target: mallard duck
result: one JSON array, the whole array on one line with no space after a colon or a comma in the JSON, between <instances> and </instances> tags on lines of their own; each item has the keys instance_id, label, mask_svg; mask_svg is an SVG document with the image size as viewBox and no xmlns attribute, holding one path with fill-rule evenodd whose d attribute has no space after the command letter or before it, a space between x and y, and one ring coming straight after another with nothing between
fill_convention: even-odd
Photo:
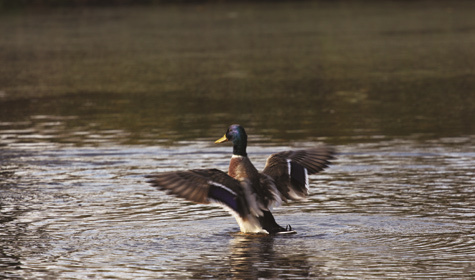
<instances>
[{"instance_id":1,"label":"mallard duck","mask_svg":"<svg viewBox=\"0 0 475 280\"><path fill-rule=\"evenodd\" d=\"M198 169L183 171L166 172L148 176L153 186L168 193L193 202L205 204L214 203L226 208L236 219L242 233L265 233L269 234L282 233L295 233L289 224L285 228L277 224L271 212L272 207L280 205L282 201L295 200L307 198L309 185L308 175L314 174L326 168L334 153L330 147L322 146L311 149L279 152L271 155L267 160L264 170L259 173L247 156L247 134L242 126L236 124L230 126L223 137L214 142L221 143L229 141L233 142L233 154L229 166L228 173L215 169Z\"/></svg>"}]
</instances>

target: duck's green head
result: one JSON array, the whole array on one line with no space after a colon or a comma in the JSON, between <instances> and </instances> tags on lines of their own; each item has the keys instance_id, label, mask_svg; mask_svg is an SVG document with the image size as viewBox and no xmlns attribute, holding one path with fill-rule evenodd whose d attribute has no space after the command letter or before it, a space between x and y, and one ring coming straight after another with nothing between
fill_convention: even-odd
<instances>
[{"instance_id":1,"label":"duck's green head","mask_svg":"<svg viewBox=\"0 0 475 280\"><path fill-rule=\"evenodd\" d=\"M247 156L246 150L247 144L247 135L243 127L237 124L235 124L230 126L224 136L214 142L217 143L222 143L228 141L232 141L233 143L233 155Z\"/></svg>"}]
</instances>

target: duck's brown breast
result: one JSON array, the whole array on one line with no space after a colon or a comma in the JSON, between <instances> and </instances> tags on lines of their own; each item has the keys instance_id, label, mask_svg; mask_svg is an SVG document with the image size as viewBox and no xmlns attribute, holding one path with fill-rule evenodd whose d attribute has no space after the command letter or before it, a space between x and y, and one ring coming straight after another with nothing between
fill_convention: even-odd
<instances>
[{"instance_id":1,"label":"duck's brown breast","mask_svg":"<svg viewBox=\"0 0 475 280\"><path fill-rule=\"evenodd\" d=\"M257 170L255 168L247 157L237 156L233 156L231 159L228 172L228 175L240 181L242 181L246 179L251 179L255 178L258 174Z\"/></svg>"}]
</instances>

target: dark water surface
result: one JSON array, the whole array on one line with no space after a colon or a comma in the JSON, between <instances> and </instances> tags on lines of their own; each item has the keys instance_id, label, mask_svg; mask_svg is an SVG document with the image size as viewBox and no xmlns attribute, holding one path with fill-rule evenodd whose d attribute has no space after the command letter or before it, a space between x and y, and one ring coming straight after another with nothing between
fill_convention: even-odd
<instances>
[{"instance_id":1,"label":"dark water surface","mask_svg":"<svg viewBox=\"0 0 475 280\"><path fill-rule=\"evenodd\" d=\"M32 9L0 13L0 269L0 278L25 279L475 279L475 11L473 1L327 2L179 5L116 8ZM249 156L260 170L269 154L324 142L335 146L339 153L332 167L312 179L309 200L289 203L274 210L279 224L291 224L298 234L287 236L240 235L236 221L220 208L192 204L165 195L148 186L144 176L158 171L215 167L226 171L231 149L228 145L213 145L230 123L242 123L250 135Z\"/></svg>"}]
</instances>

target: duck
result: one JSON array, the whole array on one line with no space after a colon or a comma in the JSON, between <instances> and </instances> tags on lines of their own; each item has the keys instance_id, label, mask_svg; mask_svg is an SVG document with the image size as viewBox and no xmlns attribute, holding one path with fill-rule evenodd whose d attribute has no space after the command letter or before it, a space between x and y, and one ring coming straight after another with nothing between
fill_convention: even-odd
<instances>
[{"instance_id":1,"label":"duck","mask_svg":"<svg viewBox=\"0 0 475 280\"><path fill-rule=\"evenodd\" d=\"M216 144L227 142L233 142L233 151L227 173L218 169L198 169L163 172L147 176L149 183L154 187L167 193L192 202L202 204L216 204L229 211L236 220L242 233L252 233L275 234L296 233L289 224L284 228L277 223L271 211L282 203L291 200L304 200L309 194L309 175L315 174L328 167L335 154L334 149L326 145L317 145L311 148L278 152L268 156L263 172L258 171L249 159L247 152L247 135L245 130L240 124L232 124L227 130L223 137L215 141Z\"/></svg>"}]
</instances>

